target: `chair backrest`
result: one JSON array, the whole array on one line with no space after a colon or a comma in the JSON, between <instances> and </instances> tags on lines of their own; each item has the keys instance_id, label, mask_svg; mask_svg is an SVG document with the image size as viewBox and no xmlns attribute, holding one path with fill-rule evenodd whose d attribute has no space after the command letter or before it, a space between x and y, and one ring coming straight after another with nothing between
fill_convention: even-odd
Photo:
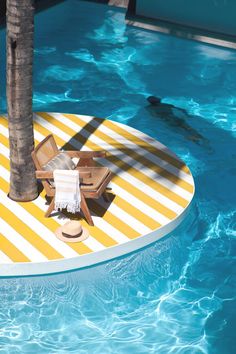
<instances>
[{"instance_id":1,"label":"chair backrest","mask_svg":"<svg viewBox=\"0 0 236 354\"><path fill-rule=\"evenodd\" d=\"M57 146L54 138L52 134L49 134L43 141L39 143L32 153L32 157L34 162L37 169L42 169L42 167L46 164L54 157L59 154L59 150Z\"/></svg>"},{"instance_id":2,"label":"chair backrest","mask_svg":"<svg viewBox=\"0 0 236 354\"><path fill-rule=\"evenodd\" d=\"M31 154L33 160L36 168L38 170L42 170L44 165L48 162L59 153L59 150L57 146L54 138L52 134L50 134L41 142L40 142ZM53 195L53 191L51 186L48 180L42 180L42 183L46 191L47 195Z\"/></svg>"}]
</instances>

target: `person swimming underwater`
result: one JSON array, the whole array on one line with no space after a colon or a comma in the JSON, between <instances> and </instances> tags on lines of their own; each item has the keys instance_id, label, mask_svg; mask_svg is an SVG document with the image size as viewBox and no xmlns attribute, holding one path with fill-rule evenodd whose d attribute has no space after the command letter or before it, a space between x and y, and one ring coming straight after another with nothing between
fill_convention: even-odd
<instances>
[{"instance_id":1,"label":"person swimming underwater","mask_svg":"<svg viewBox=\"0 0 236 354\"><path fill-rule=\"evenodd\" d=\"M147 101L151 104L145 108L150 112L151 115L159 118L167 123L173 127L177 127L188 133L187 138L188 139L198 144L203 143L208 143L208 140L204 137L188 124L184 118L188 118L191 117L186 110L175 106L171 104L163 103L161 98L153 96L148 96Z\"/></svg>"}]
</instances>

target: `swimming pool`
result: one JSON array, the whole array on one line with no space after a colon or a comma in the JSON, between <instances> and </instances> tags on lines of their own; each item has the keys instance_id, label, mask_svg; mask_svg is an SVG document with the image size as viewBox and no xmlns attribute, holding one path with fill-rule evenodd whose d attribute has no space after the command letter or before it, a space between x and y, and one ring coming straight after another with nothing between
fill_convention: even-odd
<instances>
[{"instance_id":1,"label":"swimming pool","mask_svg":"<svg viewBox=\"0 0 236 354\"><path fill-rule=\"evenodd\" d=\"M0 280L0 353L165 353L233 353L235 345L234 333L235 323L235 228L236 223L235 200L235 186L236 167L235 163L236 97L236 52L124 26L124 11L102 5L73 0L67 1L36 16L35 60L34 73L34 110L70 112L108 117L135 127L156 138L175 152L188 164L194 176L196 185L196 197L190 213L181 226L168 237L141 251L124 258L86 270L46 277ZM164 102L172 104L187 111L183 113L176 109L179 125L169 118L162 120L157 112L149 107L146 98L149 94L164 97ZM190 134L183 126L181 119L193 129ZM197 134L203 137L198 141L192 137ZM0 44L5 34L1 30Z\"/></svg>"}]
</instances>

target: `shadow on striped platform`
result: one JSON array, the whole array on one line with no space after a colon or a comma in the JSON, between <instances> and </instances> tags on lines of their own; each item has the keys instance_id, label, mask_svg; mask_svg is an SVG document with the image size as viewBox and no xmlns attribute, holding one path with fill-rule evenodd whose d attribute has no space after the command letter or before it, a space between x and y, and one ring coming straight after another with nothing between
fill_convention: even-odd
<instances>
[{"instance_id":1,"label":"shadow on striped platform","mask_svg":"<svg viewBox=\"0 0 236 354\"><path fill-rule=\"evenodd\" d=\"M99 159L98 164L109 167L113 174L111 185L111 202L108 206L103 200L89 200L89 206L96 226L90 227L80 216L75 216L89 229L90 237L83 242L66 244L57 239L54 235L55 230L68 220L69 215L56 212L49 218L43 217L47 207L44 190L36 200L28 203L18 203L11 200L7 197L9 186L9 154L8 125L6 116L0 116L0 221L1 225L0 242L0 276L43 274L63 271L87 266L117 257L143 247L157 240L176 228L183 218L194 194L194 183L193 178L187 166L173 153L165 146L141 132L119 123L105 119L81 115L54 113L42 113L34 114L35 145L52 132L59 148L73 150L77 149L88 150L106 150L108 155L107 159Z\"/></svg>"}]
</instances>

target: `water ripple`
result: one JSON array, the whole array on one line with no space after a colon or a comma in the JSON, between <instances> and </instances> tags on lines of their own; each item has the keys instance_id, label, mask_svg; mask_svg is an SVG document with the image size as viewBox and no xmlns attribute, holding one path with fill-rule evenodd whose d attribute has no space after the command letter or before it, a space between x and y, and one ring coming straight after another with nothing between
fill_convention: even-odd
<instances>
[{"instance_id":1,"label":"water ripple","mask_svg":"<svg viewBox=\"0 0 236 354\"><path fill-rule=\"evenodd\" d=\"M187 218L179 228L168 237L141 251L120 259L86 270L46 277L0 280L0 354L45 353L107 353L209 354L231 354L235 353L236 265L236 231L235 192L236 160L235 147L236 115L236 69L235 52L180 39L127 26L124 20L124 11L91 2L70 0L36 15L34 81L34 110L72 112L107 117L127 123L157 139L174 151L187 163L193 173L196 184L195 200ZM164 97L164 102L176 106L174 120L179 120L202 136L210 144L197 144L190 140L188 134L177 124L173 125L171 119L157 112L150 112L146 99L149 94ZM7 107L3 89L1 93L2 111ZM2 85L5 84L4 64L0 66ZM4 42L5 32L0 31L0 42ZM4 46L1 46L1 58L5 59ZM178 108L184 109L186 113L180 114ZM66 30L63 22L70 25ZM97 14L88 18L88 13ZM51 18L56 19L51 27Z\"/></svg>"}]
</instances>

